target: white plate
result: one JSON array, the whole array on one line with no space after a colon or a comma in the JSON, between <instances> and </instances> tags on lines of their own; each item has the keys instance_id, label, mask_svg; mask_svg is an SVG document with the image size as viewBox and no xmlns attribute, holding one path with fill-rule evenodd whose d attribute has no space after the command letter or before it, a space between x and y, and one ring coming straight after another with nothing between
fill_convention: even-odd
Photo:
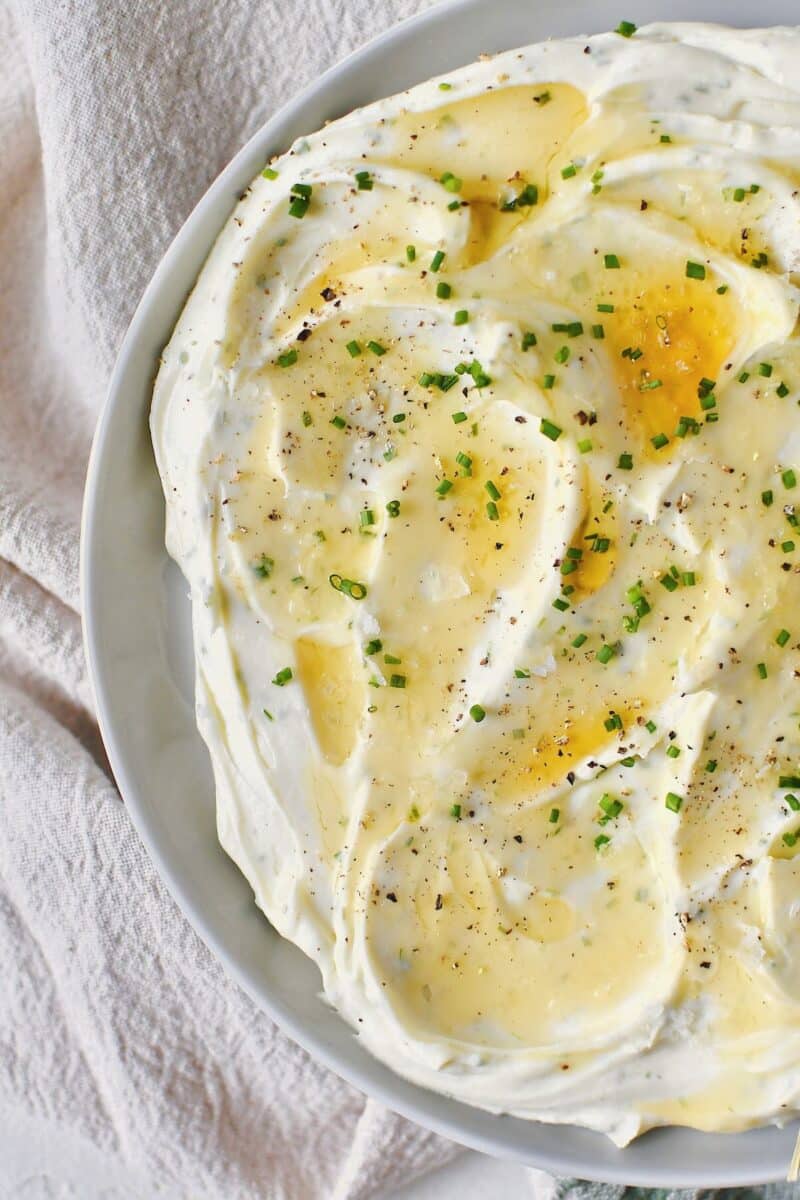
<instances>
[{"instance_id":1,"label":"white plate","mask_svg":"<svg viewBox=\"0 0 800 1200\"><path fill-rule=\"evenodd\" d=\"M655 19L716 21L742 25L790 23L798 19L794 0L622 0L449 0L394 28L329 71L266 123L222 173L192 213L165 256L142 299L123 344L93 446L86 491L82 541L82 584L85 640L101 728L113 770L135 824L170 889L191 922L233 976L284 1030L326 1065L391 1108L459 1142L561 1174L646 1186L725 1186L754 1184L783 1178L793 1149L794 1130L765 1129L737 1135L707 1135L675 1129L655 1130L621 1152L602 1136L579 1129L494 1116L409 1084L370 1056L346 1025L320 998L318 970L297 948L277 936L254 905L249 886L217 844L211 766L194 722L190 612L186 586L163 546L164 505L149 440L147 420L156 361L215 238L241 192L270 155L339 114L471 61L478 55L544 39L614 28L622 16L641 24Z\"/></svg>"}]
</instances>

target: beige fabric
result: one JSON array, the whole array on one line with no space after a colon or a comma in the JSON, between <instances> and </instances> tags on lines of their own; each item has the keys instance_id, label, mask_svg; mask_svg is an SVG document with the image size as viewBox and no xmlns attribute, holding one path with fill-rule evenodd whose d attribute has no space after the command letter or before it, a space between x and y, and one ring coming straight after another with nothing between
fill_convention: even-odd
<instances>
[{"instance_id":1,"label":"beige fabric","mask_svg":"<svg viewBox=\"0 0 800 1200\"><path fill-rule=\"evenodd\" d=\"M427 0L225 0L0 0L0 779L0 1118L35 1133L43 1147L37 1192L0 1172L0 1196L65 1196L48 1147L95 1158L126 1186L109 1185L108 1197L354 1199L384 1193L392 1184L449 1157L455 1148L368 1102L290 1043L228 979L179 914L142 849L105 767L83 660L79 617L78 544L81 497L90 440L117 347L141 292L173 234L215 175L259 124L299 87L372 34L423 6Z\"/></svg>"}]
</instances>

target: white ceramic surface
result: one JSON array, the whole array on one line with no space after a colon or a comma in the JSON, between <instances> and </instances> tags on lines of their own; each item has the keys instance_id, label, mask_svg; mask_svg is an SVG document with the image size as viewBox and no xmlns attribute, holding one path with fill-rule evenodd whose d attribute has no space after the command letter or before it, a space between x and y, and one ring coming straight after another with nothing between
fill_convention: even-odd
<instances>
[{"instance_id":1,"label":"white ceramic surface","mask_svg":"<svg viewBox=\"0 0 800 1200\"><path fill-rule=\"evenodd\" d=\"M577 1128L550 1126L485 1113L407 1083L370 1056L336 1014L319 997L320 975L298 949L277 936L254 906L249 886L216 843L211 764L194 722L190 613L186 586L163 546L164 505L148 436L147 418L156 361L215 237L242 190L270 155L335 116L465 63L479 55L547 38L613 29L620 20L707 20L739 25L793 23L800 15L794 0L574 0L448 0L389 31L333 68L267 122L218 178L182 228L146 290L123 344L94 442L86 489L82 544L82 580L85 639L101 728L114 773L134 822L166 882L193 925L231 973L284 1030L330 1068L397 1111L464 1144L562 1174L646 1186L725 1186L751 1184L784 1178L796 1130L763 1129L740 1135L706 1135L675 1129L654 1131L621 1152L603 1137Z\"/></svg>"}]
</instances>

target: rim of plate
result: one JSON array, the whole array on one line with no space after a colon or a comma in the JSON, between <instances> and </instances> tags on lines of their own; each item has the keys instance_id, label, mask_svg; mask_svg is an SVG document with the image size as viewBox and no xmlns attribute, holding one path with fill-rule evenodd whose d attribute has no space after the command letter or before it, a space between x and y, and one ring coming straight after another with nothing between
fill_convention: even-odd
<instances>
[{"instance_id":1,"label":"rim of plate","mask_svg":"<svg viewBox=\"0 0 800 1200\"><path fill-rule=\"evenodd\" d=\"M129 665L137 666L143 648L161 661L141 697L174 705L173 678L164 596L157 590L170 566L163 540L163 499L146 428L156 363L200 269L237 198L269 156L332 117L467 63L483 51L492 52L539 40L612 28L622 15L642 24L654 20L703 20L743 26L790 24L792 0L761 0L757 10L745 0L536 0L442 0L392 27L327 70L268 119L213 182L174 238L141 298L121 346L94 437L88 467L81 530L81 590L84 639L98 722L114 776L135 826L164 883L196 931L237 982L284 1032L340 1077L414 1122L473 1149L564 1175L605 1182L654 1187L720 1187L756 1185L784 1178L794 1143L794 1130L771 1127L735 1134L706 1134L677 1127L654 1130L620 1151L602 1135L572 1126L551 1125L492 1114L412 1084L370 1055L342 1019L319 996L319 975L300 950L279 938L258 913L248 884L219 848L189 829L184 839L171 836L142 755L131 750L131 715L157 721L142 705L130 712ZM159 622L143 629L111 611L115 546L124 535L149 561L147 578ZM186 711L175 717L175 737L192 743L157 762L159 788L168 787L183 753L197 757L197 785L213 793L213 783L191 710L192 730L186 728ZM142 494L125 496L120 442L125 434L127 454L140 454ZM265 963L272 955L304 981L295 992L264 976ZM202 852L209 857L206 892L192 875L191 857ZM184 588L182 624L191 619ZM153 541L153 520L160 523L160 545ZM136 614L149 615L147 603Z\"/></svg>"}]
</instances>

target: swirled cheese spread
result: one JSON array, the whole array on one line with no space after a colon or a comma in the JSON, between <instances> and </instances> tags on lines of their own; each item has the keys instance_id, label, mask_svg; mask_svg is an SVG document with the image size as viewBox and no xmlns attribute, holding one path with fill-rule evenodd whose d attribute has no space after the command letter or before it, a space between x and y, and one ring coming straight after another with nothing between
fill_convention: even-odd
<instances>
[{"instance_id":1,"label":"swirled cheese spread","mask_svg":"<svg viewBox=\"0 0 800 1200\"><path fill-rule=\"evenodd\" d=\"M167 501L167 545L191 584L199 725L214 760L220 836L274 927L319 963L327 996L377 1056L408 1078L485 1109L601 1129L621 1144L655 1124L729 1131L790 1118L800 1108L800 291L800 31L627 24L602 36L540 44L484 60L343 117L274 159L241 198L212 251L165 351L155 389L151 429Z\"/></svg>"}]
</instances>

